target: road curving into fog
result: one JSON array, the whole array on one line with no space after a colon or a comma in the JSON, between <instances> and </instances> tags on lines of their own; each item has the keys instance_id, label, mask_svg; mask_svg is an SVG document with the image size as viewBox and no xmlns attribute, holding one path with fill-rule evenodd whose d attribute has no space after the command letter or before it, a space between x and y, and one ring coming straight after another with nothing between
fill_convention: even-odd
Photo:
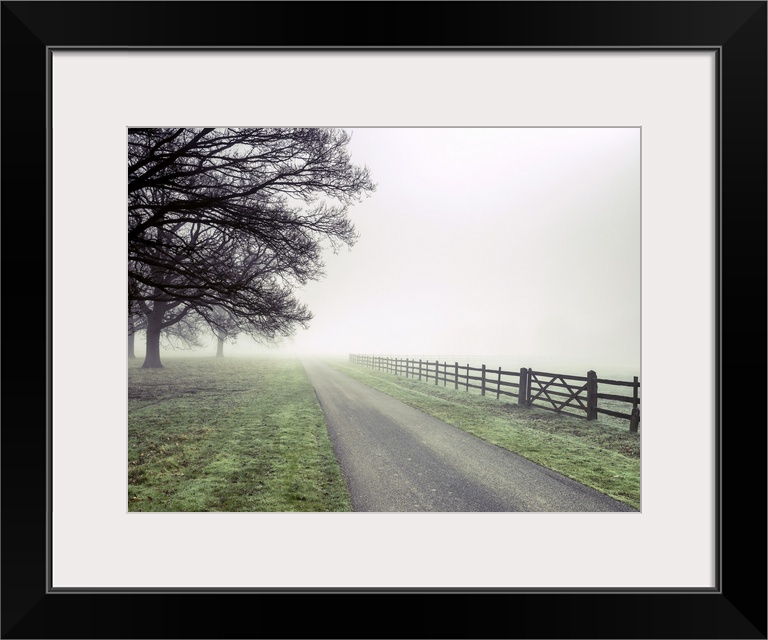
<instances>
[{"instance_id":1,"label":"road curving into fog","mask_svg":"<svg viewBox=\"0 0 768 640\"><path fill-rule=\"evenodd\" d=\"M320 360L306 359L303 364L324 412L331 440L350 490L354 510L360 512L592 512L637 511L629 506L506 450L491 444L394 399L335 370Z\"/></svg>"}]
</instances>

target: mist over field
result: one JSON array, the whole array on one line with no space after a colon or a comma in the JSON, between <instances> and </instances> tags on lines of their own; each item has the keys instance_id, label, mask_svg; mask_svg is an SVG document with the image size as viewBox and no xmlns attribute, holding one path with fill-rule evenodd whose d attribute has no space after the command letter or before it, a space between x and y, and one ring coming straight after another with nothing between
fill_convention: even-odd
<instances>
[{"instance_id":1,"label":"mist over field","mask_svg":"<svg viewBox=\"0 0 768 640\"><path fill-rule=\"evenodd\" d=\"M640 374L640 368L602 363L604 366L597 366L591 361L570 360L566 358L525 355L512 356L501 354L437 354L415 353L381 353L376 355L415 360L453 364L457 362L461 366L479 367L485 363L490 373L500 367L505 371L515 372L524 367L547 372L583 375L590 370L595 370L600 377L609 377L613 379L630 381ZM289 344L269 346L255 344L247 338L243 338L241 343L228 344L224 347L225 357L241 359L254 358L298 358L302 359L317 358L348 361L350 353L362 354L364 352L347 352L324 350L301 351ZM216 351L215 341L211 341L207 346L191 350L180 350L164 352L164 359L169 360L176 358L212 358ZM137 354L140 358L143 354L137 344Z\"/></svg>"},{"instance_id":2,"label":"mist over field","mask_svg":"<svg viewBox=\"0 0 768 640\"><path fill-rule=\"evenodd\" d=\"M309 327L273 346L259 345L243 334L224 346L225 357L312 354L345 358L351 353L389 355L513 369L525 367L584 375L587 370L623 377L640 375L640 128L351 128L350 155L354 163L367 166L378 189L349 210L359 236L355 245L336 252L324 247L325 276L300 288L298 295L314 315ZM163 351L164 357L216 354L215 338L196 350ZM136 336L137 357L143 352L143 334Z\"/></svg>"}]
</instances>

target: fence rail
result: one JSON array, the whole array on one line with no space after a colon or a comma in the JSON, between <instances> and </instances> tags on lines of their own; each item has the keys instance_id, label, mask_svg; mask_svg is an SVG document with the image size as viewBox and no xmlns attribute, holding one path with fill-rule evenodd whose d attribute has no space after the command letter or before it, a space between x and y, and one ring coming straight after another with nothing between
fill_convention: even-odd
<instances>
[{"instance_id":1,"label":"fence rail","mask_svg":"<svg viewBox=\"0 0 768 640\"><path fill-rule=\"evenodd\" d=\"M358 354L349 354L350 362L370 368L436 385L446 387L450 384L456 390L479 390L482 396L494 396L499 401L501 397L516 398L519 405L539 408L594 421L601 414L629 421L630 432L637 432L640 424L640 384L636 375L632 382L599 378L593 370L585 376L543 372L524 367L517 371L489 368L484 364L478 367L432 360ZM612 387L631 388L632 396L616 393ZM602 392L607 386L612 393Z\"/></svg>"}]
</instances>

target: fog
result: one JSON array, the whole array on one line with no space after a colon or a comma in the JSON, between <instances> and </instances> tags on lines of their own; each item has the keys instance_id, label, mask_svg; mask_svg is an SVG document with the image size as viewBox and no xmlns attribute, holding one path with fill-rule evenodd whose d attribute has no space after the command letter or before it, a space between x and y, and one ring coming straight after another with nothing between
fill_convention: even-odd
<instances>
[{"instance_id":1,"label":"fog","mask_svg":"<svg viewBox=\"0 0 768 640\"><path fill-rule=\"evenodd\" d=\"M297 292L315 315L310 327L275 347L262 347L243 335L225 347L225 356L264 354L310 354L346 356L350 353L408 356L518 368L524 366L569 373L585 372L640 374L640 210L640 128L364 128L353 129L349 148L354 163L367 165L378 188L374 194L349 209L360 237L355 246L335 252L325 249L326 276ZM215 342L193 354L213 356ZM136 340L137 356L144 350L141 334ZM193 353L163 351L163 358Z\"/></svg>"}]
</instances>

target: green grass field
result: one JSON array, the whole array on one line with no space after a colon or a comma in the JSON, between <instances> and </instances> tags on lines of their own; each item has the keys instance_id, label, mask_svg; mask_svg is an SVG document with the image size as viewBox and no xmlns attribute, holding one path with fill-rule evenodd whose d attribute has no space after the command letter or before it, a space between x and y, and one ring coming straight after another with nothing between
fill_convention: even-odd
<instances>
[{"instance_id":1,"label":"green grass field","mask_svg":"<svg viewBox=\"0 0 768 640\"><path fill-rule=\"evenodd\" d=\"M331 363L338 370L409 405L496 445L509 450L639 509L640 505L640 433L629 433L627 426L614 420L589 421L540 409L521 407L513 402L500 402L493 397L484 397L470 393L370 369L342 361Z\"/></svg>"},{"instance_id":2,"label":"green grass field","mask_svg":"<svg viewBox=\"0 0 768 640\"><path fill-rule=\"evenodd\" d=\"M325 512L352 511L349 495L329 440L324 415L299 360L260 359L166 358L163 369L140 369L141 360L130 362L128 384L128 507L130 511L194 512L211 511L244 512Z\"/></svg>"},{"instance_id":3,"label":"green grass field","mask_svg":"<svg viewBox=\"0 0 768 640\"><path fill-rule=\"evenodd\" d=\"M132 511L191 512L210 511L247 512L314 512L351 511L350 497L330 442L322 411L299 359L166 358L164 369L141 369L139 360L129 364L128 469L128 509ZM337 361L331 363L337 370L446 422L594 488L636 508L640 508L640 435L609 421L589 421L458 391Z\"/></svg>"}]
</instances>

